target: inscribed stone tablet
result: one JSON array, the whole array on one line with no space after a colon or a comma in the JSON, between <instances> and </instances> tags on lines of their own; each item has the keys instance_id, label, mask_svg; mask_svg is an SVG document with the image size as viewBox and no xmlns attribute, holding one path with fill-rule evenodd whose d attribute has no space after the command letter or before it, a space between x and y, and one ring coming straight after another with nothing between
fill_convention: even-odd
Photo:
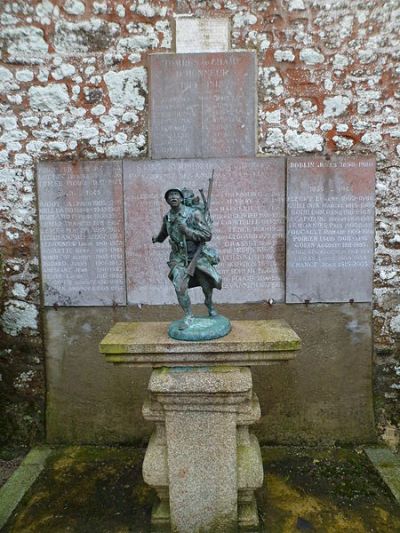
<instances>
[{"instance_id":1,"label":"inscribed stone tablet","mask_svg":"<svg viewBox=\"0 0 400 533\"><path fill-rule=\"evenodd\" d=\"M222 53L172 54L149 54L150 86L150 149L152 159L173 158L232 157L255 156L256 138L256 53L245 51Z\"/></svg>"},{"instance_id":2,"label":"inscribed stone tablet","mask_svg":"<svg viewBox=\"0 0 400 533\"><path fill-rule=\"evenodd\" d=\"M76 163L41 163L38 167L38 186L41 262L45 305L57 305L77 306L125 304L126 300L124 261L124 242L122 189L122 162L105 162L83 161Z\"/></svg>"},{"instance_id":3,"label":"inscribed stone tablet","mask_svg":"<svg viewBox=\"0 0 400 533\"><path fill-rule=\"evenodd\" d=\"M309 300L313 302L342 302L352 300L360 302L371 301L374 240L375 172L375 161L373 157L336 157L329 160L315 157L297 157L288 159L287 249L286 302L293 303Z\"/></svg>"},{"instance_id":4,"label":"inscribed stone tablet","mask_svg":"<svg viewBox=\"0 0 400 533\"><path fill-rule=\"evenodd\" d=\"M285 158L268 158L152 161L124 161L124 170L128 304L142 303L151 304L176 303L176 298L172 284L167 277L169 270L167 264L170 248L168 242L152 245L151 237L159 232L163 216L169 209L164 199L164 193L169 187L192 188L198 195L198 188L203 188L207 194L208 181L214 169L214 184L211 211L214 222L214 236L211 242L219 251L221 258L218 268L223 278L223 289L214 291L216 301L231 303L251 302L272 299L283 302L284 293L285 219L284 215L285 173ZM196 294L195 301L203 301L201 289L193 289Z\"/></svg>"},{"instance_id":5,"label":"inscribed stone tablet","mask_svg":"<svg viewBox=\"0 0 400 533\"><path fill-rule=\"evenodd\" d=\"M224 52L229 50L230 46L230 22L228 18L218 17L212 17L200 18L189 16L177 16L175 20L175 51L178 53L201 52Z\"/></svg>"}]
</instances>

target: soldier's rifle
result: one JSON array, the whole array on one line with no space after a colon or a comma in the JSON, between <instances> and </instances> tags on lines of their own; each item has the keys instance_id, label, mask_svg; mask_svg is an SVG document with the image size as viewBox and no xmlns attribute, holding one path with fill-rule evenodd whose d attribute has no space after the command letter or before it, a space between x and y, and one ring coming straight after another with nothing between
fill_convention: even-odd
<instances>
[{"instance_id":1,"label":"soldier's rifle","mask_svg":"<svg viewBox=\"0 0 400 533\"><path fill-rule=\"evenodd\" d=\"M211 178L209 180L207 195L207 199L205 198L203 189L199 189L200 194L201 194L204 205L205 220L211 219L210 214L210 210L209 212L211 201L212 189L214 177L214 169L213 169ZM194 255L190 263L187 268L187 272L190 277L193 277L198 259L201 253L204 246L204 241L198 245L198 246Z\"/></svg>"}]
</instances>

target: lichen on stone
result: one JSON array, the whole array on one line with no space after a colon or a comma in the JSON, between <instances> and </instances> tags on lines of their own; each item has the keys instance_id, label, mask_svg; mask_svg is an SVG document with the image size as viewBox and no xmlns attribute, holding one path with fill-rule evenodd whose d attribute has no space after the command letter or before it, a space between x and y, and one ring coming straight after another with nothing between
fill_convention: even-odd
<instances>
[{"instance_id":1,"label":"lichen on stone","mask_svg":"<svg viewBox=\"0 0 400 533\"><path fill-rule=\"evenodd\" d=\"M10 300L5 303L5 309L0 319L0 324L2 327L4 332L12 336L16 336L26 330L35 335L37 334L38 326L38 311L35 305L19 300Z\"/></svg>"}]
</instances>

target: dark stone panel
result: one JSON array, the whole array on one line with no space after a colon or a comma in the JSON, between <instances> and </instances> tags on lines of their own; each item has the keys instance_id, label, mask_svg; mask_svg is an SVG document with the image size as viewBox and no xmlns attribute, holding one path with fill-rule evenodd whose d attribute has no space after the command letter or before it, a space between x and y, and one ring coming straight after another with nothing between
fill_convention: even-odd
<instances>
[{"instance_id":1,"label":"dark stone panel","mask_svg":"<svg viewBox=\"0 0 400 533\"><path fill-rule=\"evenodd\" d=\"M122 162L80 161L76 163L65 162L39 163L38 168L38 197L40 234L41 267L45 305L78 306L126 304L124 251Z\"/></svg>"},{"instance_id":2,"label":"dark stone panel","mask_svg":"<svg viewBox=\"0 0 400 533\"><path fill-rule=\"evenodd\" d=\"M306 300L313 302L370 302L372 297L373 256L374 248L375 169L375 159L371 157L335 157L329 160L322 157L294 157L288 159L287 212L287 259L286 282L286 303L302 302Z\"/></svg>"},{"instance_id":3,"label":"dark stone panel","mask_svg":"<svg viewBox=\"0 0 400 533\"><path fill-rule=\"evenodd\" d=\"M173 158L232 157L254 156L256 148L256 58L254 52L242 51L220 53L164 54L149 54L150 96L150 151L152 159Z\"/></svg>"},{"instance_id":4,"label":"dark stone panel","mask_svg":"<svg viewBox=\"0 0 400 533\"><path fill-rule=\"evenodd\" d=\"M214 291L216 302L236 303L266 300L284 301L285 219L285 158L261 157L259 158L151 161L124 161L125 213L128 304L152 304L175 303L176 299L172 284L168 279L168 260L170 247L167 240L161 244L151 244L151 237L160 230L163 215L170 210L164 199L164 192L170 187L191 188L197 194L200 187L207 191L208 181L214 170L214 182L211 213L214 222L211 246L215 246L220 253L221 261L218 268L224 278L222 291ZM195 301L202 301L201 291L194 288Z\"/></svg>"}]
</instances>

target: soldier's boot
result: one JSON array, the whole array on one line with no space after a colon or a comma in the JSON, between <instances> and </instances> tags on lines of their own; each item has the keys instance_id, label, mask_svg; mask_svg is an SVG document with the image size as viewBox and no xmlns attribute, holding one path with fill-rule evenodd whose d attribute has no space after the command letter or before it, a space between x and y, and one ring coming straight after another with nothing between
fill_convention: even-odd
<instances>
[{"instance_id":1,"label":"soldier's boot","mask_svg":"<svg viewBox=\"0 0 400 533\"><path fill-rule=\"evenodd\" d=\"M190 298L187 292L183 293L177 293L178 301L183 310L185 314L180 326L179 325L179 329L186 329L191 325L193 321L193 317Z\"/></svg>"},{"instance_id":2,"label":"soldier's boot","mask_svg":"<svg viewBox=\"0 0 400 533\"><path fill-rule=\"evenodd\" d=\"M205 304L208 310L208 313L210 317L214 317L218 315L218 313L213 304L212 299L212 289L207 289L209 290L203 290L203 291L205 295Z\"/></svg>"}]
</instances>

